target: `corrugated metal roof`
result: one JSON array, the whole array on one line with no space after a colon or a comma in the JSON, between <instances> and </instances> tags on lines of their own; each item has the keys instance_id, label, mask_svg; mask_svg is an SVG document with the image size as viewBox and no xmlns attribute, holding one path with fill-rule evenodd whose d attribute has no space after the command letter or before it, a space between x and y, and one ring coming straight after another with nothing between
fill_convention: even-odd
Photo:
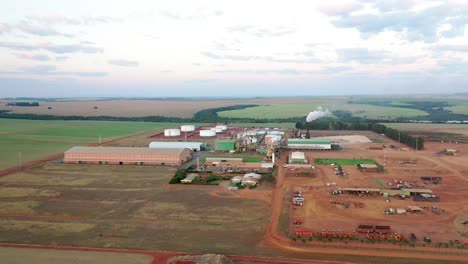
<instances>
[{"instance_id":1,"label":"corrugated metal roof","mask_svg":"<svg viewBox=\"0 0 468 264\"><path fill-rule=\"evenodd\" d=\"M149 145L150 148L186 148L195 149L193 148L199 149L202 144L203 146L203 143L201 142L160 142L154 141L156 142L151 142Z\"/></svg>"},{"instance_id":2,"label":"corrugated metal roof","mask_svg":"<svg viewBox=\"0 0 468 264\"><path fill-rule=\"evenodd\" d=\"M378 168L379 167L375 164L360 164L358 165L362 168L366 168L370 169L374 168Z\"/></svg>"},{"instance_id":3,"label":"corrugated metal roof","mask_svg":"<svg viewBox=\"0 0 468 264\"><path fill-rule=\"evenodd\" d=\"M288 144L307 144L324 145L329 145L333 143L330 141L319 141L307 140L293 139L289 139L288 142Z\"/></svg>"},{"instance_id":4,"label":"corrugated metal roof","mask_svg":"<svg viewBox=\"0 0 468 264\"><path fill-rule=\"evenodd\" d=\"M292 152L291 155L291 159L305 159L305 155L304 152Z\"/></svg>"},{"instance_id":5,"label":"corrugated metal roof","mask_svg":"<svg viewBox=\"0 0 468 264\"><path fill-rule=\"evenodd\" d=\"M235 148L236 142L234 141L218 141L217 143L216 141L215 149L218 150L225 150L223 151L234 150Z\"/></svg>"},{"instance_id":6,"label":"corrugated metal roof","mask_svg":"<svg viewBox=\"0 0 468 264\"><path fill-rule=\"evenodd\" d=\"M64 153L89 153L112 154L121 153L130 154L179 154L186 148L168 148L158 149L152 148L130 147L73 147Z\"/></svg>"}]
</instances>

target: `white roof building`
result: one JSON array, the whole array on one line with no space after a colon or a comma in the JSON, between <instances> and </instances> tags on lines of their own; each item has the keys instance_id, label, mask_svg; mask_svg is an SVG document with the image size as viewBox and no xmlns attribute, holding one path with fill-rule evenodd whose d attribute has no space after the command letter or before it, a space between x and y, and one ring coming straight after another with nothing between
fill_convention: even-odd
<instances>
[{"instance_id":1,"label":"white roof building","mask_svg":"<svg viewBox=\"0 0 468 264\"><path fill-rule=\"evenodd\" d=\"M260 180L261 176L260 174L252 173L248 173L247 175L246 173L242 179L242 184L251 186L255 186L258 182Z\"/></svg>"},{"instance_id":2,"label":"white roof building","mask_svg":"<svg viewBox=\"0 0 468 264\"><path fill-rule=\"evenodd\" d=\"M192 183L193 180L197 177L198 177L198 174L192 173L191 173L186 176L187 177L182 180L180 181L183 183Z\"/></svg>"},{"instance_id":3,"label":"white roof building","mask_svg":"<svg viewBox=\"0 0 468 264\"><path fill-rule=\"evenodd\" d=\"M201 147L204 144L201 142L152 142L149 144L149 148L159 149L174 148L187 148L191 150L200 151Z\"/></svg>"}]
</instances>

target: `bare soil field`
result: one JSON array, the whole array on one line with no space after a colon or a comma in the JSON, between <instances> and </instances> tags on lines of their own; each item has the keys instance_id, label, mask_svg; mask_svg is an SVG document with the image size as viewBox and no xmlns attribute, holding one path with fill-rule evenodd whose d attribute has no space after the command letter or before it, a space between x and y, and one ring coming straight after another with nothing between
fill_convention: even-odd
<instances>
[{"instance_id":1,"label":"bare soil field","mask_svg":"<svg viewBox=\"0 0 468 264\"><path fill-rule=\"evenodd\" d=\"M129 254L125 253L103 252L90 251L86 252L76 251L68 250L70 251L58 250L49 250L30 248L22 248L0 247L0 254L2 263L15 264L28 264L32 263L39 264L61 264L65 263L84 264L147 264L151 263L153 259L151 256L142 254Z\"/></svg>"},{"instance_id":2,"label":"bare soil field","mask_svg":"<svg viewBox=\"0 0 468 264\"><path fill-rule=\"evenodd\" d=\"M192 117L197 112L205 109L216 108L235 105L256 104L262 105L277 104L287 104L299 102L306 102L323 101L323 99L280 98L276 99L247 99L243 100L239 99L235 100L123 100L101 101L54 102L41 102L39 107L18 107L6 106L4 102L0 104L0 110L12 110L12 113L25 114L57 115L66 116L110 116L129 117L152 116L183 117ZM336 100L336 98L331 98L330 101Z\"/></svg>"},{"instance_id":3,"label":"bare soil field","mask_svg":"<svg viewBox=\"0 0 468 264\"><path fill-rule=\"evenodd\" d=\"M307 159L312 161L316 158L366 158L373 159L385 165L385 173L371 172L360 172L356 167L344 166L344 170L351 174L344 176L336 176L334 166L317 165L317 177L285 177L282 194L286 197L291 197L291 192L301 190L305 199L304 206L291 211L290 224L282 227L289 228L290 233L296 230L327 231L342 231L352 233L359 224L387 225L391 226L393 232L402 234L409 239L412 232L418 237L414 242L420 247L425 243L421 240L425 236L431 236L433 243L446 243L457 240L461 242L468 241L468 227L460 223L468 220L468 207L462 202L468 198L466 191L468 187L468 165L467 144L458 144L461 153L456 157L435 155L440 149L452 147L449 143L428 143L426 151L404 151L400 149L368 150L370 143L351 144L341 151L319 152L306 152ZM331 190L339 188L381 188L377 182L383 183L385 189L391 189L389 183L394 184L394 179L413 183L413 188L432 189L433 193L440 197L440 202L417 202L409 198L402 200L390 198L388 202L382 196L362 196L346 194L332 195ZM388 215L383 213L386 208L406 208L410 205L416 205L424 209L421 214L408 213L399 215ZM420 180L421 176L440 176L444 179L438 184ZM297 227L291 222L299 217L304 223ZM402 145L389 139L383 139L388 143L394 144L398 147ZM289 208L291 203L289 198L284 200L283 205ZM325 186L331 182L335 182L337 186ZM438 212L433 213L432 206L436 206ZM409 164L402 164L401 161L413 161ZM342 205L346 203L350 204L348 208Z\"/></svg>"},{"instance_id":4,"label":"bare soil field","mask_svg":"<svg viewBox=\"0 0 468 264\"><path fill-rule=\"evenodd\" d=\"M178 250L188 252L212 252L253 254L261 247L261 239L269 214L269 203L252 199L242 199L232 200L210 195L213 188L191 188L175 189L167 188L167 183L174 173L173 168L153 167L73 165L58 164L53 161L19 172L0 177L0 190L3 194L0 198L0 242L112 248L129 248L169 250Z\"/></svg>"}]
</instances>

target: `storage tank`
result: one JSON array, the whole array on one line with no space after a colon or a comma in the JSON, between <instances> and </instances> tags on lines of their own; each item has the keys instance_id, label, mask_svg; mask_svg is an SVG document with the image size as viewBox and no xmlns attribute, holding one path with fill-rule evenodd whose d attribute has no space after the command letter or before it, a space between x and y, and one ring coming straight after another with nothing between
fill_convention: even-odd
<instances>
[{"instance_id":1,"label":"storage tank","mask_svg":"<svg viewBox=\"0 0 468 264\"><path fill-rule=\"evenodd\" d=\"M200 130L200 137L212 137L216 136L216 131L210 130Z\"/></svg>"},{"instance_id":2,"label":"storage tank","mask_svg":"<svg viewBox=\"0 0 468 264\"><path fill-rule=\"evenodd\" d=\"M184 132L191 132L195 131L195 126L193 125L182 125L180 128L181 131Z\"/></svg>"},{"instance_id":3,"label":"storage tank","mask_svg":"<svg viewBox=\"0 0 468 264\"><path fill-rule=\"evenodd\" d=\"M180 129L165 129L164 132L164 136L169 137L171 137L180 136L181 132L180 133Z\"/></svg>"},{"instance_id":4,"label":"storage tank","mask_svg":"<svg viewBox=\"0 0 468 264\"><path fill-rule=\"evenodd\" d=\"M225 125L217 125L216 127L217 129L221 129L223 131L227 130L227 126Z\"/></svg>"}]
</instances>

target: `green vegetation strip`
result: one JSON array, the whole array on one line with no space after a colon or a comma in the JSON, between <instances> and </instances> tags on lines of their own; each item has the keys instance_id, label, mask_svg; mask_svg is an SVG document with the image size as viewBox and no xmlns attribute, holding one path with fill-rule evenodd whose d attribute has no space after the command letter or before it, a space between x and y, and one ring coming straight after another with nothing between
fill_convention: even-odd
<instances>
[{"instance_id":1,"label":"green vegetation strip","mask_svg":"<svg viewBox=\"0 0 468 264\"><path fill-rule=\"evenodd\" d=\"M261 157L243 157L243 162L250 163L261 163L263 160L263 158Z\"/></svg>"},{"instance_id":2,"label":"green vegetation strip","mask_svg":"<svg viewBox=\"0 0 468 264\"><path fill-rule=\"evenodd\" d=\"M376 164L378 163L374 160L370 159L337 159L321 158L317 158L316 160L315 158L315 163L321 165L330 165L332 164L344 166L355 166L359 164Z\"/></svg>"},{"instance_id":3,"label":"green vegetation strip","mask_svg":"<svg viewBox=\"0 0 468 264\"><path fill-rule=\"evenodd\" d=\"M377 185L378 185L380 189L384 189L385 187L381 180L378 178L376 178L374 179Z\"/></svg>"}]
</instances>

